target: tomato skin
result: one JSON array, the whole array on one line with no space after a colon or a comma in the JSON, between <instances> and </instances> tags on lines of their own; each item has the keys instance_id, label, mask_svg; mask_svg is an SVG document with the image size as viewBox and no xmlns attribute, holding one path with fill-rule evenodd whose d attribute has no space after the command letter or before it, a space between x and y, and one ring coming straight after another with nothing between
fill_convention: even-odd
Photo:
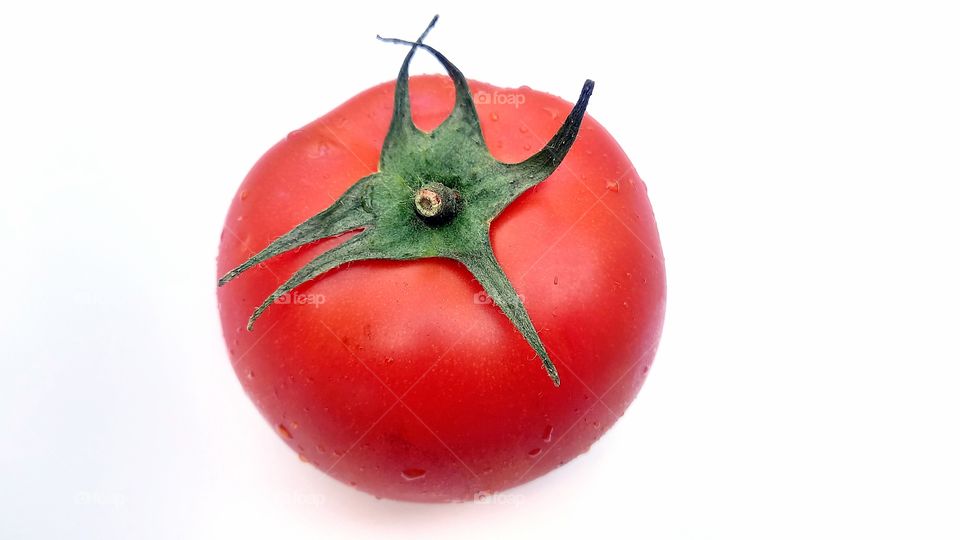
<instances>
[{"instance_id":1,"label":"tomato skin","mask_svg":"<svg viewBox=\"0 0 960 540\"><path fill-rule=\"evenodd\" d=\"M217 290L222 324L234 370L261 413L300 457L342 481L380 497L432 502L472 499L479 493L498 491L535 478L586 451L623 413L640 389L655 353L664 317L665 293L663 257L644 183L614 139L589 115L564 163L550 178L517 200L491 225L494 252L523 301L562 378L561 387L554 387L533 350L459 263L440 259L354 262L300 286L287 302L270 307L249 333L245 322L257 305L299 268L350 235L321 241L272 259ZM228 212L218 256L218 275L222 275L277 237L330 204L356 180L375 171L392 112L394 82L370 88L277 144L258 161L242 184ZM470 80L475 97L484 93L493 99L476 100L482 128L493 157L506 162L521 161L539 149L559 127L572 105L560 99L528 88L504 89ZM445 76L411 77L413 120L425 131L436 127L452 110L453 86Z\"/></svg>"}]
</instances>

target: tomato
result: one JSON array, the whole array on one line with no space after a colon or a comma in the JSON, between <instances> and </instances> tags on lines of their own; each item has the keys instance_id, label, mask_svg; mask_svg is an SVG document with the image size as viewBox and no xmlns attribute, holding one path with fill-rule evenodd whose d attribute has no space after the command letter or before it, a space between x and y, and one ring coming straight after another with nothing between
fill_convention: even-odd
<instances>
[{"instance_id":1,"label":"tomato","mask_svg":"<svg viewBox=\"0 0 960 540\"><path fill-rule=\"evenodd\" d=\"M488 227L494 255L519 296L563 383L556 386L546 374L539 356L469 269L457 260L435 256L410 260L360 260L343 264L279 297L248 332L248 316L289 277L322 254L359 236L356 231L310 243L257 264L218 291L221 320L234 371L261 413L299 457L342 481L377 496L412 501L467 500L529 481L583 453L622 415L642 385L655 354L664 316L665 286L663 259L657 230L644 183L619 145L595 120L586 115L569 153L546 180L518 197ZM393 113L396 82L389 82L364 91L321 118L289 134L258 161L240 187L229 210L220 243L217 275L224 275L285 233L332 204L361 178L376 172ZM485 141L493 157L505 163L521 162L542 148L562 124L572 105L557 97L525 87L510 90L471 80L469 84ZM435 130L454 111L455 87L448 76L416 76L408 81L413 121L423 131Z\"/></svg>"}]
</instances>

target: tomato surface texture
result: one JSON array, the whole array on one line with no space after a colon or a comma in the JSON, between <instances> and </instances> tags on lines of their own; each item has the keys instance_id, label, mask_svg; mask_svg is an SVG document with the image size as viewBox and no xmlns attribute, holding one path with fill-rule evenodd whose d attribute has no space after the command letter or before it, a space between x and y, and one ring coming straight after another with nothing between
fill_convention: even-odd
<instances>
[{"instance_id":1,"label":"tomato surface texture","mask_svg":"<svg viewBox=\"0 0 960 540\"><path fill-rule=\"evenodd\" d=\"M442 258L355 261L338 267L296 288L265 311L253 331L246 331L249 314L288 277L316 257L349 239L355 232L314 242L261 263L217 292L223 330L234 369L245 390L270 425L301 458L343 482L380 497L417 501L469 500L537 478L584 452L621 416L638 393L655 355L664 316L665 275L659 238L645 186L620 146L592 117L586 116L570 151L548 179L520 196L492 222L490 233L494 254L520 297L563 382L553 385L535 351L460 262ZM375 172L394 108L394 81L362 92L323 117L289 134L258 161L238 190L227 216L219 248L218 275L223 275L281 235L331 204L360 178ZM507 163L520 162L544 146L571 111L571 102L529 88L509 89L469 81L483 134L494 158ZM425 132L440 126L454 108L454 86L447 76L410 77L410 97L414 123Z\"/></svg>"}]
</instances>

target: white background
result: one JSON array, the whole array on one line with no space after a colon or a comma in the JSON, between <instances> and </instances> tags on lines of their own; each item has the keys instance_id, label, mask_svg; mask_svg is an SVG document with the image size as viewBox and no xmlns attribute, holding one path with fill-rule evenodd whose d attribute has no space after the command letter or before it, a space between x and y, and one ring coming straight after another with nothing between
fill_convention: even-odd
<instances>
[{"instance_id":1,"label":"white background","mask_svg":"<svg viewBox=\"0 0 960 540\"><path fill-rule=\"evenodd\" d=\"M960 98L960 20L950 2L670 2L614 7L595 2L567 6L485 1L460 4L393 2L389 8L351 2L180 3L3 2L0 21L0 538L361 538L379 537L555 538L621 535L642 538L959 538L960 228ZM375 33L414 38L437 10L442 18L429 39L473 78L504 86L527 85L573 99L587 76L598 82L589 111L617 137L648 184L661 232L668 272L668 314L660 352L645 389L621 421L585 456L488 504L422 505L376 501L299 462L254 410L230 370L216 313L214 264L222 220L233 192L253 162L274 142L366 87L394 78L406 49L377 42ZM438 64L421 54L415 72L439 72Z\"/></svg>"}]
</instances>

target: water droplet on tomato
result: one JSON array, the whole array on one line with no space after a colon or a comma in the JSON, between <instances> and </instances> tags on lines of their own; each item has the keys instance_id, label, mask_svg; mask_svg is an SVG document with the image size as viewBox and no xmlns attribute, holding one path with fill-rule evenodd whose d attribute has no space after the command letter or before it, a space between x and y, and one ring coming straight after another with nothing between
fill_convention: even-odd
<instances>
[{"instance_id":1,"label":"water droplet on tomato","mask_svg":"<svg viewBox=\"0 0 960 540\"><path fill-rule=\"evenodd\" d=\"M529 129L525 124L521 124L519 128L519 131L522 133L526 133L530 130Z\"/></svg>"},{"instance_id":2,"label":"water droplet on tomato","mask_svg":"<svg viewBox=\"0 0 960 540\"><path fill-rule=\"evenodd\" d=\"M278 433L284 438L288 439L292 439L292 435L288 429L282 424L278 424L277 429Z\"/></svg>"},{"instance_id":3,"label":"water droplet on tomato","mask_svg":"<svg viewBox=\"0 0 960 540\"><path fill-rule=\"evenodd\" d=\"M309 460L304 453L299 453L298 456L299 460L305 463L309 463Z\"/></svg>"},{"instance_id":4,"label":"water droplet on tomato","mask_svg":"<svg viewBox=\"0 0 960 540\"><path fill-rule=\"evenodd\" d=\"M246 377L251 380L255 378L255 374L252 370L248 370L246 373Z\"/></svg>"},{"instance_id":5,"label":"water droplet on tomato","mask_svg":"<svg viewBox=\"0 0 960 540\"><path fill-rule=\"evenodd\" d=\"M339 458L343 456L345 452L342 450L336 450L336 448L333 452L334 456Z\"/></svg>"},{"instance_id":6,"label":"water droplet on tomato","mask_svg":"<svg viewBox=\"0 0 960 540\"><path fill-rule=\"evenodd\" d=\"M298 129L292 131L288 133L287 137L287 140L295 140L301 138L304 134L304 130L302 129Z\"/></svg>"},{"instance_id":7,"label":"water droplet on tomato","mask_svg":"<svg viewBox=\"0 0 960 540\"><path fill-rule=\"evenodd\" d=\"M539 455L542 451L542 449L540 448L534 448L527 453L531 457L535 457Z\"/></svg>"},{"instance_id":8,"label":"water droplet on tomato","mask_svg":"<svg viewBox=\"0 0 960 540\"><path fill-rule=\"evenodd\" d=\"M246 200L248 196L248 192L244 190L245 191L241 191L240 196L240 200L242 201Z\"/></svg>"},{"instance_id":9,"label":"water droplet on tomato","mask_svg":"<svg viewBox=\"0 0 960 540\"><path fill-rule=\"evenodd\" d=\"M552 439L552 437L554 429L552 425L547 425L544 430L542 437L545 442L550 442Z\"/></svg>"},{"instance_id":10,"label":"water droplet on tomato","mask_svg":"<svg viewBox=\"0 0 960 540\"><path fill-rule=\"evenodd\" d=\"M426 472L424 469L416 468L409 468L402 471L401 476L406 480L411 481L419 479L425 476Z\"/></svg>"},{"instance_id":11,"label":"water droplet on tomato","mask_svg":"<svg viewBox=\"0 0 960 540\"><path fill-rule=\"evenodd\" d=\"M523 149L523 150L527 151L531 150L531 145L527 143L526 143L522 145Z\"/></svg>"},{"instance_id":12,"label":"water droplet on tomato","mask_svg":"<svg viewBox=\"0 0 960 540\"><path fill-rule=\"evenodd\" d=\"M558 285L558 275L555 275L553 282L554 285Z\"/></svg>"},{"instance_id":13,"label":"water droplet on tomato","mask_svg":"<svg viewBox=\"0 0 960 540\"><path fill-rule=\"evenodd\" d=\"M310 147L310 148L307 152L307 156L310 158L320 158L330 153L331 147L326 141L318 141Z\"/></svg>"},{"instance_id":14,"label":"water droplet on tomato","mask_svg":"<svg viewBox=\"0 0 960 540\"><path fill-rule=\"evenodd\" d=\"M499 120L499 116L498 113L494 112L491 112L489 116L492 122L493 121L497 121Z\"/></svg>"},{"instance_id":15,"label":"water droplet on tomato","mask_svg":"<svg viewBox=\"0 0 960 540\"><path fill-rule=\"evenodd\" d=\"M613 192L619 192L620 190L620 185L618 181L613 180L609 180L607 181L606 182L606 189Z\"/></svg>"}]
</instances>

